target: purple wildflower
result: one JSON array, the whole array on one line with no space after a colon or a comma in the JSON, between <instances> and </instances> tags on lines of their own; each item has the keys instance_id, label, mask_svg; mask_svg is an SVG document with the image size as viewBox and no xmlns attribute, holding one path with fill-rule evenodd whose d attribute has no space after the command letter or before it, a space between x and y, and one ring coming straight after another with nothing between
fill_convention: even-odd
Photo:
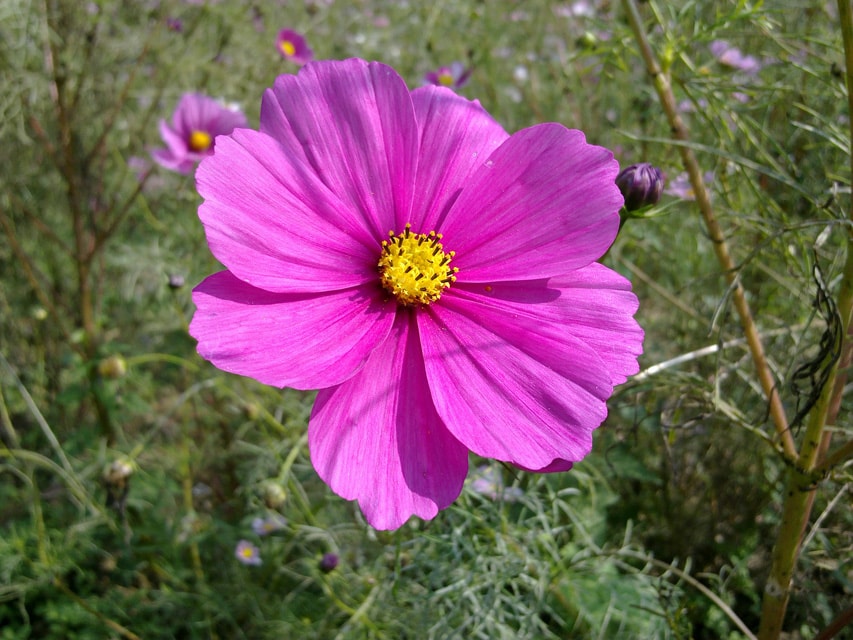
<instances>
[{"instance_id":1,"label":"purple wildflower","mask_svg":"<svg viewBox=\"0 0 853 640\"><path fill-rule=\"evenodd\" d=\"M466 68L462 62L455 61L448 66L442 66L435 70L429 72L424 75L424 84L448 87L454 89L462 88L469 81L472 70L471 68Z\"/></svg>"},{"instance_id":2,"label":"purple wildflower","mask_svg":"<svg viewBox=\"0 0 853 640\"><path fill-rule=\"evenodd\" d=\"M686 172L682 172L670 181L667 181L666 187L664 193L686 200L695 200L696 197L689 176ZM714 181L714 172L706 172L703 176L703 180L706 186L710 184Z\"/></svg>"},{"instance_id":3,"label":"purple wildflower","mask_svg":"<svg viewBox=\"0 0 853 640\"><path fill-rule=\"evenodd\" d=\"M172 117L171 125L164 120L160 121L160 133L167 148L154 150L151 154L153 159L163 167L187 175L201 159L213 152L216 136L230 133L236 128L245 127L247 123L242 111L228 108L208 96L188 93L183 95Z\"/></svg>"},{"instance_id":4,"label":"purple wildflower","mask_svg":"<svg viewBox=\"0 0 853 640\"><path fill-rule=\"evenodd\" d=\"M751 55L745 55L737 48L722 40L716 40L711 43L709 47L712 54L718 61L722 65L739 70L751 75L757 73L763 66L759 60Z\"/></svg>"},{"instance_id":5,"label":"purple wildflower","mask_svg":"<svg viewBox=\"0 0 853 640\"><path fill-rule=\"evenodd\" d=\"M240 540L236 546L235 551L236 558L243 564L247 565L258 566L262 564L262 560L260 555L260 551L257 546L246 540Z\"/></svg>"},{"instance_id":6,"label":"purple wildflower","mask_svg":"<svg viewBox=\"0 0 853 640\"><path fill-rule=\"evenodd\" d=\"M313 59L313 52L302 34L290 29L284 29L279 32L276 41L276 46L279 52L285 59L302 66Z\"/></svg>"},{"instance_id":7,"label":"purple wildflower","mask_svg":"<svg viewBox=\"0 0 853 640\"><path fill-rule=\"evenodd\" d=\"M254 518L252 522L252 528L254 533L259 536L265 536L271 533L285 529L287 525L287 521L282 515L275 513L262 518L260 517Z\"/></svg>"},{"instance_id":8,"label":"purple wildflower","mask_svg":"<svg viewBox=\"0 0 853 640\"><path fill-rule=\"evenodd\" d=\"M383 64L354 60L311 62L296 75L281 75L263 97L260 131L241 129L218 141L216 154L204 159L197 172L197 187L204 200L198 211L212 252L228 269L210 276L194 289L195 314L190 327L200 354L222 369L280 387L320 388L308 425L309 450L317 473L343 498L357 500L369 523L379 529L397 528L413 514L429 520L458 497L468 471L468 451L538 472L565 470L590 452L593 431L604 420L613 387L635 372L644 334L633 318L638 302L624 277L595 262L611 245L619 227L623 199L614 181L619 168L610 151L586 143L583 133L549 122L508 135L476 101L469 101L443 87L427 86L409 91L399 74Z\"/></svg>"},{"instance_id":9,"label":"purple wildflower","mask_svg":"<svg viewBox=\"0 0 853 640\"><path fill-rule=\"evenodd\" d=\"M477 469L473 475L471 483L471 489L477 493L483 495L491 500L501 499L507 502L516 502L525 496L523 490L518 487L507 487L505 486L499 470L493 466L482 466Z\"/></svg>"}]
</instances>

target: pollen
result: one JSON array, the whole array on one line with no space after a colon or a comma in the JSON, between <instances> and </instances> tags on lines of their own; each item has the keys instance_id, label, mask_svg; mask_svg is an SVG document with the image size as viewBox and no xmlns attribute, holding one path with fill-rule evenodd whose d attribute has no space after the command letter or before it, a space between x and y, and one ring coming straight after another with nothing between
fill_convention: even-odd
<instances>
[{"instance_id":1,"label":"pollen","mask_svg":"<svg viewBox=\"0 0 853 640\"><path fill-rule=\"evenodd\" d=\"M439 299L444 291L455 281L458 269L449 265L456 252L445 250L440 241L442 236L433 231L427 234L411 232L411 225L407 224L403 232L399 234L389 231L389 240L382 241L382 252L378 263L378 267L382 286L389 292L394 295L399 303L405 305L427 305Z\"/></svg>"},{"instance_id":2,"label":"pollen","mask_svg":"<svg viewBox=\"0 0 853 640\"><path fill-rule=\"evenodd\" d=\"M195 152L200 152L207 151L211 145L212 141L212 136L207 132L199 130L193 130L190 136L189 143L189 149Z\"/></svg>"},{"instance_id":3,"label":"pollen","mask_svg":"<svg viewBox=\"0 0 853 640\"><path fill-rule=\"evenodd\" d=\"M290 57L294 56L296 52L296 48L294 44L287 40L282 40L279 46L282 52L285 56Z\"/></svg>"}]
</instances>

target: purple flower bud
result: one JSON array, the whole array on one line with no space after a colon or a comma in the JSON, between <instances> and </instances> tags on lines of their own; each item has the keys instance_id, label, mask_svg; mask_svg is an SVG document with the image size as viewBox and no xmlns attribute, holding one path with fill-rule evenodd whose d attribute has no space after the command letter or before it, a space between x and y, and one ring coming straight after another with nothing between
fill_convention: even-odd
<instances>
[{"instance_id":1,"label":"purple flower bud","mask_svg":"<svg viewBox=\"0 0 853 640\"><path fill-rule=\"evenodd\" d=\"M649 163L638 163L625 168L617 175L616 184L619 188L625 200L624 206L627 211L634 211L657 203L660 199L664 186L664 180L661 170Z\"/></svg>"},{"instance_id":2,"label":"purple flower bud","mask_svg":"<svg viewBox=\"0 0 853 640\"><path fill-rule=\"evenodd\" d=\"M325 553L322 558L319 565L320 569L325 573L328 573L332 571L338 566L339 562L339 555L332 553Z\"/></svg>"},{"instance_id":3,"label":"purple flower bud","mask_svg":"<svg viewBox=\"0 0 853 640\"><path fill-rule=\"evenodd\" d=\"M185 283L185 279L183 275L177 274L170 274L169 277L168 284L169 288L175 290L179 289L183 287Z\"/></svg>"}]
</instances>

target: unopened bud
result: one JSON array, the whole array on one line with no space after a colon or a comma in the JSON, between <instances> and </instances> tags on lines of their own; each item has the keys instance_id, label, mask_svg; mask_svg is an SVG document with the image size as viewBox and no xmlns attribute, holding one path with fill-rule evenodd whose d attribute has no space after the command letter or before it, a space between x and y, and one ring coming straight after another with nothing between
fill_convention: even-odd
<instances>
[{"instance_id":1,"label":"unopened bud","mask_svg":"<svg viewBox=\"0 0 853 640\"><path fill-rule=\"evenodd\" d=\"M639 163L624 168L617 176L616 183L624 198L625 209L629 212L644 208L655 204L659 201L663 191L664 183L662 171L649 163Z\"/></svg>"},{"instance_id":2,"label":"unopened bud","mask_svg":"<svg viewBox=\"0 0 853 640\"><path fill-rule=\"evenodd\" d=\"M131 459L123 457L115 460L104 469L103 473L103 477L106 482L111 485L122 486L133 473L135 469L135 465Z\"/></svg>"},{"instance_id":3,"label":"unopened bud","mask_svg":"<svg viewBox=\"0 0 853 640\"><path fill-rule=\"evenodd\" d=\"M286 502L287 498L286 491L277 481L270 480L263 483L263 488L262 490L264 503L271 509L278 509Z\"/></svg>"},{"instance_id":4,"label":"unopened bud","mask_svg":"<svg viewBox=\"0 0 853 640\"><path fill-rule=\"evenodd\" d=\"M98 367L98 372L101 377L109 379L118 379L125 375L127 368L126 363L123 357L119 355L112 355L99 362Z\"/></svg>"},{"instance_id":5,"label":"unopened bud","mask_svg":"<svg viewBox=\"0 0 853 640\"><path fill-rule=\"evenodd\" d=\"M328 573L332 571L338 566L339 562L339 555L332 553L325 553L319 563L320 568L324 573Z\"/></svg>"}]
</instances>

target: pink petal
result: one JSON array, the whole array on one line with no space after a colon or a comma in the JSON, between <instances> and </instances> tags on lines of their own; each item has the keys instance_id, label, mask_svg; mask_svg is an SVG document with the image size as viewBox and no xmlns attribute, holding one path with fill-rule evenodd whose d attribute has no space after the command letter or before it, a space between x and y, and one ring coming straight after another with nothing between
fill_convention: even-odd
<instances>
[{"instance_id":1,"label":"pink petal","mask_svg":"<svg viewBox=\"0 0 853 640\"><path fill-rule=\"evenodd\" d=\"M173 129L165 120L161 120L159 124L159 128L162 139L174 156L178 157L185 156L188 152L187 139L183 138L180 132Z\"/></svg>"},{"instance_id":2,"label":"pink petal","mask_svg":"<svg viewBox=\"0 0 853 640\"><path fill-rule=\"evenodd\" d=\"M309 444L312 462L320 477L344 499L357 500L369 523L378 530L399 528L412 514L428 520L456 499L461 491L467 471L467 450L447 430L433 407L426 381L415 322L410 311L400 310L390 337L377 347L364 367L356 376L337 387L321 391L318 395L309 424Z\"/></svg>"},{"instance_id":3,"label":"pink petal","mask_svg":"<svg viewBox=\"0 0 853 640\"><path fill-rule=\"evenodd\" d=\"M349 378L363 365L372 351L387 338L392 326L396 305L383 302L379 288L367 287L317 294L292 294L272 293L257 289L241 281L227 270L211 275L195 288L192 298L197 307L189 328L190 334L198 340L198 353L220 369L252 378L273 386L312 389L336 385Z\"/></svg>"},{"instance_id":4,"label":"pink petal","mask_svg":"<svg viewBox=\"0 0 853 640\"><path fill-rule=\"evenodd\" d=\"M199 216L204 225L210 249L220 262L246 283L269 291L288 292L325 291L350 287L376 280L376 266L381 247L348 213L347 206L317 180L309 168L289 156L272 137L247 129L236 129L232 135L217 137L215 154L204 158L196 173L197 187L205 201L199 208Z\"/></svg>"},{"instance_id":5,"label":"pink petal","mask_svg":"<svg viewBox=\"0 0 853 640\"><path fill-rule=\"evenodd\" d=\"M556 458L552 463L542 468L534 469L527 468L516 464L517 467L523 470L536 473L556 473L569 471L573 466L573 462Z\"/></svg>"},{"instance_id":6,"label":"pink petal","mask_svg":"<svg viewBox=\"0 0 853 640\"><path fill-rule=\"evenodd\" d=\"M566 275L539 282L500 282L486 284L456 284L453 289L460 297L488 304L497 303L505 313L527 316L537 323L558 323L566 334L584 343L595 351L609 372L612 385L620 384L639 370L637 359L642 352L643 330L633 317L638 307L637 297L631 292L631 283L614 271L598 263L592 263L586 267L573 271Z\"/></svg>"},{"instance_id":7,"label":"pink petal","mask_svg":"<svg viewBox=\"0 0 853 640\"><path fill-rule=\"evenodd\" d=\"M582 459L591 449L591 434L607 415L605 402L612 392L609 372L593 350L566 333L564 326L549 322L540 322L529 316L514 314L511 305L504 309L497 300L486 303L459 295L452 289L418 316L427 377L436 409L451 433L470 449L479 455L509 462L528 469L543 469L557 460L574 461Z\"/></svg>"},{"instance_id":8,"label":"pink petal","mask_svg":"<svg viewBox=\"0 0 853 640\"><path fill-rule=\"evenodd\" d=\"M453 264L460 269L459 282L479 282L495 280L522 280L554 276L589 264L604 253L616 237L623 198L615 184L618 166L610 151L586 144L582 132L568 129L550 122L515 133L497 149L470 179L441 226L445 247L458 253Z\"/></svg>"},{"instance_id":9,"label":"pink petal","mask_svg":"<svg viewBox=\"0 0 853 640\"><path fill-rule=\"evenodd\" d=\"M394 221L407 220L413 199L413 186L417 168L418 131L411 99L405 83L393 69L385 65L352 59L344 61L318 61L309 63L296 75L283 75L278 77L273 88L265 91L261 111L261 131L270 134L281 144L286 154L313 170L320 180L356 214L375 239L385 238L391 229L398 230Z\"/></svg>"},{"instance_id":10,"label":"pink petal","mask_svg":"<svg viewBox=\"0 0 853 640\"><path fill-rule=\"evenodd\" d=\"M410 222L416 231L426 233L437 228L464 186L468 183L474 170L485 162L493 151L510 136L476 101L470 101L445 88L430 86L413 90L412 97L421 134L420 156L415 191L417 195L409 220L396 220L398 230Z\"/></svg>"}]
</instances>

